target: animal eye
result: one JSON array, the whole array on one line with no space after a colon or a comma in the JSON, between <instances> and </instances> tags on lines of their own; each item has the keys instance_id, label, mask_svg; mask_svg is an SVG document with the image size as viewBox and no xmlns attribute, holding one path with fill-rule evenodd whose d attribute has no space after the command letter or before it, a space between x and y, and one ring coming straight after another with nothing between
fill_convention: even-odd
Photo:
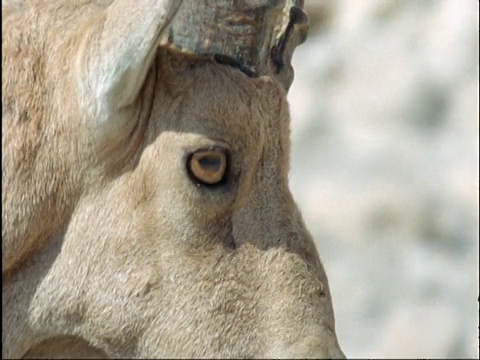
<instances>
[{"instance_id":1,"label":"animal eye","mask_svg":"<svg viewBox=\"0 0 480 360\"><path fill-rule=\"evenodd\" d=\"M202 184L213 185L221 183L225 178L227 170L227 156L224 150L216 149L208 149L206 150L200 150L192 154L189 159L187 164L189 172L194 179Z\"/></svg>"}]
</instances>

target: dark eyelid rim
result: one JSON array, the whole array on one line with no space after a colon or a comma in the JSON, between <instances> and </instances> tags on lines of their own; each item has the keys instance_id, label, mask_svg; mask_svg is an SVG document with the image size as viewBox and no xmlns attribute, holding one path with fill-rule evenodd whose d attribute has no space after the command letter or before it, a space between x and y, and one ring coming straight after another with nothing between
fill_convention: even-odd
<instances>
[{"instance_id":1,"label":"dark eyelid rim","mask_svg":"<svg viewBox=\"0 0 480 360\"><path fill-rule=\"evenodd\" d=\"M221 187L227 184L229 179L231 162L231 155L229 149L223 146L215 145L200 147L194 150L195 151L190 151L186 154L185 163L187 173L191 181L198 187L203 187L212 189ZM200 180L192 173L190 165L193 155L203 151L217 151L221 152L225 155L226 159L226 167L225 172L222 178L219 182L213 184L205 183Z\"/></svg>"}]
</instances>

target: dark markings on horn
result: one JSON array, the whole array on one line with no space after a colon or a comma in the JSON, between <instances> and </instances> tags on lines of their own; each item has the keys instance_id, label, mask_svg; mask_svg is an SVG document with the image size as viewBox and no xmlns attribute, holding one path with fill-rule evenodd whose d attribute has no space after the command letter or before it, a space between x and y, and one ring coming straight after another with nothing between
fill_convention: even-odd
<instances>
[{"instance_id":1,"label":"dark markings on horn","mask_svg":"<svg viewBox=\"0 0 480 360\"><path fill-rule=\"evenodd\" d=\"M286 65L285 58L285 51L287 47L289 41L294 30L296 24L302 24L308 22L308 19L305 13L304 13L299 7L295 6L290 9L290 19L286 29L284 33L281 37L278 43L272 48L271 53L271 58L276 68L276 74L280 73ZM306 33L305 31L300 34L299 44L303 43L306 39Z\"/></svg>"},{"instance_id":2,"label":"dark markings on horn","mask_svg":"<svg viewBox=\"0 0 480 360\"><path fill-rule=\"evenodd\" d=\"M279 81L287 92L293 80L294 72L291 61L295 48L305 40L308 32L308 17L302 10L303 0L184 0L182 5L175 17L171 22L169 32L162 41L164 45L168 45L179 52L194 54L200 57L213 58L216 62L237 68L250 77L269 76Z\"/></svg>"},{"instance_id":3,"label":"dark markings on horn","mask_svg":"<svg viewBox=\"0 0 480 360\"><path fill-rule=\"evenodd\" d=\"M222 64L237 68L244 73L249 77L257 77L258 75L256 72L246 65L235 59L229 56L224 55L220 54L215 54L214 56L214 60L219 63Z\"/></svg>"}]
</instances>

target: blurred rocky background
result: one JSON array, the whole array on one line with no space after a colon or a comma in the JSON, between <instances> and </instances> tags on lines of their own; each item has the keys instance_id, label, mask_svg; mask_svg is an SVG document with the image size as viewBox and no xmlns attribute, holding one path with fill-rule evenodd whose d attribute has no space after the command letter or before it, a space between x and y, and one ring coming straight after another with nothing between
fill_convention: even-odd
<instances>
[{"instance_id":1,"label":"blurred rocky background","mask_svg":"<svg viewBox=\"0 0 480 360\"><path fill-rule=\"evenodd\" d=\"M308 41L297 49L294 58L296 77L289 94L292 117L292 153L290 183L305 220L314 236L329 277L336 316L337 335L347 357L479 358L478 324L479 261L479 3L475 0L305 0L311 20L311 27Z\"/></svg>"}]
</instances>

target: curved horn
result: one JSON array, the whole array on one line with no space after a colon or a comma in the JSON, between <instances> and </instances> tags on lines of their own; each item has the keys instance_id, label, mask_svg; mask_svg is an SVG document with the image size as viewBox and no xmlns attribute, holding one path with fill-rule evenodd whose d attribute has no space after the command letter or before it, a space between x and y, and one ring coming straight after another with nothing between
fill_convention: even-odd
<instances>
[{"instance_id":1,"label":"curved horn","mask_svg":"<svg viewBox=\"0 0 480 360\"><path fill-rule=\"evenodd\" d=\"M184 0L171 25L168 38L161 42L178 50L204 56L209 56L220 62L235 66L251 77L266 75L275 78L283 84L287 92L293 80L293 69L291 63L291 58L296 47L305 41L308 30L308 17L303 11L303 0Z\"/></svg>"}]
</instances>

